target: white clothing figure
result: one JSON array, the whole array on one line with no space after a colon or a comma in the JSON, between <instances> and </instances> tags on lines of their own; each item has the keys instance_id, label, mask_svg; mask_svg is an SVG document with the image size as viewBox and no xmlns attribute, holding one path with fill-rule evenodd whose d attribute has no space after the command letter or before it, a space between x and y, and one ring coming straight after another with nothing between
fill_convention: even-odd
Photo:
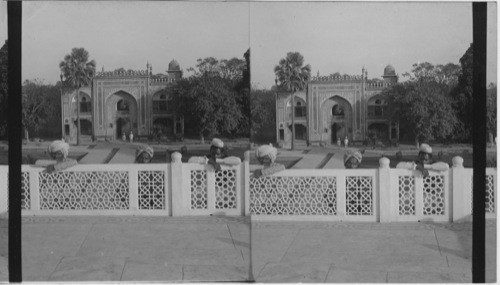
<instances>
[{"instance_id":1,"label":"white clothing figure","mask_svg":"<svg viewBox=\"0 0 500 285\"><path fill-rule=\"evenodd\" d=\"M130 142L134 142L133 141L134 136L132 131L131 130L129 137Z\"/></svg>"}]
</instances>

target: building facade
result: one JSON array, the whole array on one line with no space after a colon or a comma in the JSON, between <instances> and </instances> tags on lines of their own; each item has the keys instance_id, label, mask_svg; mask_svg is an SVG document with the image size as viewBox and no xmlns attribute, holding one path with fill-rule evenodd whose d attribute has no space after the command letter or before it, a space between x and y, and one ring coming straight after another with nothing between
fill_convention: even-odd
<instances>
[{"instance_id":1,"label":"building facade","mask_svg":"<svg viewBox=\"0 0 500 285\"><path fill-rule=\"evenodd\" d=\"M131 131L136 137L154 136L158 134L171 138L182 136L184 132L184 125L183 118L175 116L167 103L168 94L166 94L165 87L182 78L182 71L177 61L173 60L169 64L167 74L152 75L152 67L147 63L146 70L132 71L119 71L107 72L103 70L95 75L92 80L91 85L80 88L79 92L80 100L80 132L82 140L112 140L121 139L124 134L128 137ZM77 97L76 91L62 95L62 132L66 140L75 143L77 136Z\"/></svg>"},{"instance_id":2,"label":"building facade","mask_svg":"<svg viewBox=\"0 0 500 285\"><path fill-rule=\"evenodd\" d=\"M298 143L309 143L313 145L329 145L336 144L339 139L343 142L346 136L350 142L357 141L365 142L371 140L378 140L382 141L398 139L399 131L397 122L391 122L386 113L386 107L387 103L380 94L384 89L398 82L398 76L392 66L388 64L381 79L369 80L367 71L363 68L361 75L347 76L320 76L319 73L308 82L306 90L294 93L295 115L295 138ZM291 123L292 125L291 93L278 93L276 100L276 133L279 144L286 147L290 145L292 138Z\"/></svg>"}]
</instances>

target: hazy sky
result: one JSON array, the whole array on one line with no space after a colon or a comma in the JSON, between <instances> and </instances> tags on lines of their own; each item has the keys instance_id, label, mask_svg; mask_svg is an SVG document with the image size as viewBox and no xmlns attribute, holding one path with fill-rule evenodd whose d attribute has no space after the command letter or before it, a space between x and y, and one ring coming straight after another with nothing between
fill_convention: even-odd
<instances>
[{"instance_id":1,"label":"hazy sky","mask_svg":"<svg viewBox=\"0 0 500 285\"><path fill-rule=\"evenodd\" d=\"M410 70L413 63L426 61L435 64L444 64L450 62L458 64L460 59L472 41L472 3L443 2L439 3L373 2L369 3L349 2L336 3L330 2L268 3L259 2L250 4L252 82L259 88L268 88L274 84L274 66L290 51L298 51L304 56L306 64L311 64L312 74L328 75L335 72L360 75L363 66L367 69L369 78L380 77L386 65L391 64L400 75ZM496 81L496 6L491 18L494 29L488 35L495 45L489 55L488 82Z\"/></svg>"},{"instance_id":2,"label":"hazy sky","mask_svg":"<svg viewBox=\"0 0 500 285\"><path fill-rule=\"evenodd\" d=\"M313 74L327 75L336 72L359 75L363 66L367 69L370 78L380 77L386 64L392 64L399 74L409 71L413 63L427 61L434 64L457 63L472 41L472 6L470 2L293 2L116 2L36 1L23 3L22 71L24 80L38 78L54 84L59 78L58 64L73 47L83 47L89 51L91 59L96 60L98 70L111 70L121 67L128 69L145 69L147 60L152 64L154 73L165 72L171 59L176 59L184 70L196 64L196 59L211 56L221 59L234 57L243 58L243 53L251 46L252 83L259 88L270 88L274 83L273 67L290 51L299 51L305 58L305 62L311 65ZM497 3L488 3L488 82L496 82L497 56L496 52L497 32ZM0 44L7 38L6 2L0 0Z\"/></svg>"},{"instance_id":3,"label":"hazy sky","mask_svg":"<svg viewBox=\"0 0 500 285\"><path fill-rule=\"evenodd\" d=\"M105 2L92 1L87 2L23 2L22 69L23 79L41 78L50 83L55 83L59 78L60 71L58 65L65 55L71 52L72 47L84 47L96 62L96 70L113 70L120 67L127 69L145 70L147 61L153 66L153 73L165 73L171 60L176 59L184 70L189 67L194 67L197 59L211 56L220 59L228 59L233 57L244 58L243 54L249 48L248 11L248 3L206 2Z\"/></svg>"}]
</instances>

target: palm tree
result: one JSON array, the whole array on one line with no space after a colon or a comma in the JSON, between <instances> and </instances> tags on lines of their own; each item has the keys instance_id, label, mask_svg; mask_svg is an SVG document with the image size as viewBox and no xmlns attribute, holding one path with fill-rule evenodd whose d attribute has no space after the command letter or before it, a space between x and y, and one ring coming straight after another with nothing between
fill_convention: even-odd
<instances>
[{"instance_id":1,"label":"palm tree","mask_svg":"<svg viewBox=\"0 0 500 285\"><path fill-rule=\"evenodd\" d=\"M286 58L281 59L274 69L275 74L279 83L279 87L291 93L292 121L292 134L291 149L294 150L295 132L295 111L294 96L296 91L304 90L311 75L311 68L309 64L303 66L304 62L304 57L298 52L288 52Z\"/></svg>"},{"instance_id":2,"label":"palm tree","mask_svg":"<svg viewBox=\"0 0 500 285\"><path fill-rule=\"evenodd\" d=\"M95 68L96 64L94 60L88 61L89 57L89 53L83 48L72 48L71 54L67 54L64 58L64 60L60 62L59 66L66 83L72 86L77 88L76 96L77 100L77 145L81 144L80 143L80 99L79 89L83 86L85 86L91 83L92 78L95 74Z\"/></svg>"}]
</instances>

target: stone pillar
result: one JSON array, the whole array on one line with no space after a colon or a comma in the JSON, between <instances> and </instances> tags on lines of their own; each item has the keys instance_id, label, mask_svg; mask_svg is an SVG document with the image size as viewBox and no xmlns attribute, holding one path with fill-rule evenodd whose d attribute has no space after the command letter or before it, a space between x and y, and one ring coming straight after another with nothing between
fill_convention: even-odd
<instances>
[{"instance_id":1,"label":"stone pillar","mask_svg":"<svg viewBox=\"0 0 500 285\"><path fill-rule=\"evenodd\" d=\"M33 171L33 170L28 172L29 174L29 189L27 189L30 195L30 210L40 210L40 194L39 175L39 171Z\"/></svg>"},{"instance_id":2,"label":"stone pillar","mask_svg":"<svg viewBox=\"0 0 500 285\"><path fill-rule=\"evenodd\" d=\"M463 166L463 158L459 156L456 156L452 159L453 165L450 172L452 177L451 190L452 207L450 209L451 212L450 215L452 218L452 222L455 222L465 218L470 215L470 203L468 206L466 202L467 193L465 192L470 188L466 187L471 184L469 179L467 179L468 176Z\"/></svg>"},{"instance_id":3,"label":"stone pillar","mask_svg":"<svg viewBox=\"0 0 500 285\"><path fill-rule=\"evenodd\" d=\"M8 165L6 166L0 166L0 181L5 181L2 183L0 183L0 213L6 212L8 209Z\"/></svg>"},{"instance_id":4,"label":"stone pillar","mask_svg":"<svg viewBox=\"0 0 500 285\"><path fill-rule=\"evenodd\" d=\"M242 164L242 173L241 177L242 177L241 187L243 193L242 194L243 204L242 202L243 208L243 213L246 217L251 215L250 210L250 189L249 185L250 179L250 156L251 152L249 151L245 151L244 156L244 160Z\"/></svg>"},{"instance_id":5,"label":"stone pillar","mask_svg":"<svg viewBox=\"0 0 500 285\"><path fill-rule=\"evenodd\" d=\"M183 185L182 181L183 177L182 168L182 160L181 162L182 155L178 152L174 152L171 156L171 174L170 178L171 184L171 194L170 205L172 216L181 216L183 213L184 202L183 191Z\"/></svg>"},{"instance_id":6,"label":"stone pillar","mask_svg":"<svg viewBox=\"0 0 500 285\"><path fill-rule=\"evenodd\" d=\"M380 166L378 170L378 194L379 222L390 222L396 219L391 215L395 212L392 209L393 205L397 205L397 195L393 195L393 191L391 183L391 178L390 161L387 157L383 157L379 159ZM395 204L392 197L396 196L396 202Z\"/></svg>"},{"instance_id":7,"label":"stone pillar","mask_svg":"<svg viewBox=\"0 0 500 285\"><path fill-rule=\"evenodd\" d=\"M129 179L129 208L131 211L135 211L139 210L139 201L138 194L139 190L138 189L138 169L136 168L132 168L128 171Z\"/></svg>"}]
</instances>

